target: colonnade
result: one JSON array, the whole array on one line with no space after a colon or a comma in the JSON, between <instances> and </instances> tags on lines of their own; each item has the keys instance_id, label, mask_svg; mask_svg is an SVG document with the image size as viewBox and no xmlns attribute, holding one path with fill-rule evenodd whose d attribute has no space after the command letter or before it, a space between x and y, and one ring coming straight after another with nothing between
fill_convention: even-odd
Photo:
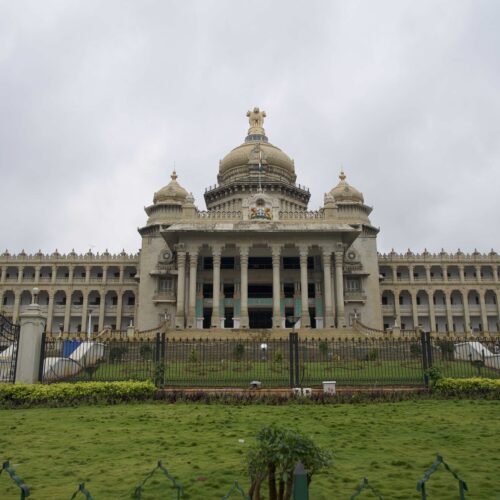
<instances>
[{"instance_id":1,"label":"colonnade","mask_svg":"<svg viewBox=\"0 0 500 500\"><path fill-rule=\"evenodd\" d=\"M177 267L178 271L176 316L175 321L176 328L197 328L196 305L197 273L200 246L185 246L181 244L177 246ZM325 246L320 248L322 257L324 296L324 327L328 328L339 327L345 327L343 267L344 249L335 251L333 247ZM282 328L281 301L281 261L284 244L269 244L272 263L272 322L273 328ZM248 244L241 244L237 246L240 267L240 305L239 326L244 329L249 328L248 301L248 291L249 261L252 245ZM213 289L211 327L217 328L221 327L220 305L221 261L224 244L214 244L210 246L213 266L213 273L212 277ZM297 245L300 264L301 306L300 318L302 327L310 327L308 287L308 267L309 245ZM186 261L189 265L188 286L188 306L186 315L184 299L185 295L186 269ZM332 288L332 257L335 264L335 295ZM335 325L334 310L336 311L337 325Z\"/></svg>"}]
</instances>

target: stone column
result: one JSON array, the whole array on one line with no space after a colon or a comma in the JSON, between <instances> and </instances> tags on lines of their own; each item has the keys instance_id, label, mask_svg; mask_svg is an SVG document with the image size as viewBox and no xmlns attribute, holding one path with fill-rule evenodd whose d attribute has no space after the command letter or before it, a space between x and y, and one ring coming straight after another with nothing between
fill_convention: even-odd
<instances>
[{"instance_id":1,"label":"stone column","mask_svg":"<svg viewBox=\"0 0 500 500\"><path fill-rule=\"evenodd\" d=\"M54 264L52 267L52 272L51 283L54 284L56 283L57 269L57 268Z\"/></svg>"},{"instance_id":2,"label":"stone column","mask_svg":"<svg viewBox=\"0 0 500 500\"><path fill-rule=\"evenodd\" d=\"M184 329L185 325L185 313L184 309L185 303L185 271L186 253L185 251L177 250L177 267L178 271L177 282L176 313L175 318L175 327L179 329Z\"/></svg>"},{"instance_id":3,"label":"stone column","mask_svg":"<svg viewBox=\"0 0 500 500\"><path fill-rule=\"evenodd\" d=\"M299 246L300 266L301 288L301 328L309 328L310 326L309 306L308 301L308 271L307 267L308 261L308 246Z\"/></svg>"},{"instance_id":4,"label":"stone column","mask_svg":"<svg viewBox=\"0 0 500 500\"><path fill-rule=\"evenodd\" d=\"M476 278L478 282L482 282L483 280L481 276L481 267L482 266L478 265L476 267L475 265Z\"/></svg>"},{"instance_id":5,"label":"stone column","mask_svg":"<svg viewBox=\"0 0 500 500\"><path fill-rule=\"evenodd\" d=\"M83 295L82 313L81 320L81 333L86 333L87 331L87 327L88 305L88 292L84 291L82 291Z\"/></svg>"},{"instance_id":6,"label":"stone column","mask_svg":"<svg viewBox=\"0 0 500 500\"><path fill-rule=\"evenodd\" d=\"M498 282L499 279L498 268L496 264L492 266L493 270L493 276L494 282ZM2 283L4 280L4 278L2 278Z\"/></svg>"},{"instance_id":7,"label":"stone column","mask_svg":"<svg viewBox=\"0 0 500 500\"><path fill-rule=\"evenodd\" d=\"M19 318L20 304L22 290L19 290L15 292L13 311L13 323L17 323Z\"/></svg>"},{"instance_id":8,"label":"stone column","mask_svg":"<svg viewBox=\"0 0 500 500\"><path fill-rule=\"evenodd\" d=\"M91 268L90 266L86 266L85 269L85 283L90 283L90 278Z\"/></svg>"},{"instance_id":9,"label":"stone column","mask_svg":"<svg viewBox=\"0 0 500 500\"><path fill-rule=\"evenodd\" d=\"M119 268L119 282L120 284L124 282L124 267L122 264Z\"/></svg>"},{"instance_id":10,"label":"stone column","mask_svg":"<svg viewBox=\"0 0 500 500\"><path fill-rule=\"evenodd\" d=\"M426 275L426 280L429 284L431 281L431 267L430 265L426 265L425 267Z\"/></svg>"},{"instance_id":11,"label":"stone column","mask_svg":"<svg viewBox=\"0 0 500 500\"><path fill-rule=\"evenodd\" d=\"M46 319L37 303L37 297L33 294L33 303L25 310L21 316L20 332L17 357L16 376L16 383L23 383L32 384L38 382L39 372L42 334L45 328Z\"/></svg>"},{"instance_id":12,"label":"stone column","mask_svg":"<svg viewBox=\"0 0 500 500\"><path fill-rule=\"evenodd\" d=\"M99 316L98 325L98 332L100 332L104 329L105 311L105 289L101 289L100 292Z\"/></svg>"},{"instance_id":13,"label":"stone column","mask_svg":"<svg viewBox=\"0 0 500 500\"><path fill-rule=\"evenodd\" d=\"M281 246L275 245L277 246L272 245L272 263L273 285L273 328L281 328L282 321L281 318L281 311L280 307L281 297L280 274L281 254Z\"/></svg>"},{"instance_id":14,"label":"stone column","mask_svg":"<svg viewBox=\"0 0 500 500\"><path fill-rule=\"evenodd\" d=\"M213 263L213 301L212 299L213 306L211 322L211 327L216 328L220 328L220 280L221 258L221 247L213 245L212 249Z\"/></svg>"},{"instance_id":15,"label":"stone column","mask_svg":"<svg viewBox=\"0 0 500 500\"><path fill-rule=\"evenodd\" d=\"M464 266L460 264L461 265L458 265L459 270L460 282L460 283L464 283L465 281Z\"/></svg>"},{"instance_id":16,"label":"stone column","mask_svg":"<svg viewBox=\"0 0 500 500\"><path fill-rule=\"evenodd\" d=\"M67 287L64 291L65 291L66 303L65 308L65 312L63 324L63 329L64 333L69 333L70 328L71 308L71 304L72 300L71 291L70 293Z\"/></svg>"},{"instance_id":17,"label":"stone column","mask_svg":"<svg viewBox=\"0 0 500 500\"><path fill-rule=\"evenodd\" d=\"M394 302L395 320L395 324L396 324L400 327L401 327L401 323L400 302L400 290L395 288L394 293Z\"/></svg>"},{"instance_id":18,"label":"stone column","mask_svg":"<svg viewBox=\"0 0 500 500\"><path fill-rule=\"evenodd\" d=\"M2 268L1 273L1 283L5 283L6 279L7 266L6 266Z\"/></svg>"},{"instance_id":19,"label":"stone column","mask_svg":"<svg viewBox=\"0 0 500 500\"><path fill-rule=\"evenodd\" d=\"M48 307L47 320L47 326L46 330L48 333L52 332L53 315L54 299L54 291L53 293L52 291L48 293L49 297Z\"/></svg>"},{"instance_id":20,"label":"stone column","mask_svg":"<svg viewBox=\"0 0 500 500\"><path fill-rule=\"evenodd\" d=\"M196 300L197 284L196 280L197 278L198 248L189 250L189 295L188 318L188 328L196 328L197 324L196 315Z\"/></svg>"},{"instance_id":21,"label":"stone column","mask_svg":"<svg viewBox=\"0 0 500 500\"><path fill-rule=\"evenodd\" d=\"M336 295L337 317L337 328L346 327L345 315L344 308L344 294L343 271L343 251L336 251L335 254L335 265L336 287Z\"/></svg>"},{"instance_id":22,"label":"stone column","mask_svg":"<svg viewBox=\"0 0 500 500\"><path fill-rule=\"evenodd\" d=\"M35 269L35 271L34 282L37 283L39 282L40 274L40 270L41 270L40 266L36 266Z\"/></svg>"},{"instance_id":23,"label":"stone column","mask_svg":"<svg viewBox=\"0 0 500 500\"><path fill-rule=\"evenodd\" d=\"M18 284L21 284L23 279L24 267L25 266L19 266L18 271Z\"/></svg>"},{"instance_id":24,"label":"stone column","mask_svg":"<svg viewBox=\"0 0 500 500\"><path fill-rule=\"evenodd\" d=\"M448 331L449 333L453 333L454 332L453 325L453 318L451 300L450 292L449 291L445 291L445 297L446 311L448 327Z\"/></svg>"},{"instance_id":25,"label":"stone column","mask_svg":"<svg viewBox=\"0 0 500 500\"><path fill-rule=\"evenodd\" d=\"M118 291L117 292L117 298L116 319L116 330L119 331L121 330L122 315L123 301L123 294L121 290L120 290Z\"/></svg>"},{"instance_id":26,"label":"stone column","mask_svg":"<svg viewBox=\"0 0 500 500\"><path fill-rule=\"evenodd\" d=\"M102 282L105 283L106 283L107 279L108 266L103 266L103 275Z\"/></svg>"},{"instance_id":27,"label":"stone column","mask_svg":"<svg viewBox=\"0 0 500 500\"><path fill-rule=\"evenodd\" d=\"M240 264L241 274L240 297L240 328L249 328L248 307L248 270L249 248L248 246L240 246Z\"/></svg>"},{"instance_id":28,"label":"stone column","mask_svg":"<svg viewBox=\"0 0 500 500\"><path fill-rule=\"evenodd\" d=\"M324 318L325 316L324 325L325 328L335 328L334 322L332 303L331 270L331 260L332 250L324 248L322 250L323 265L324 277Z\"/></svg>"},{"instance_id":29,"label":"stone column","mask_svg":"<svg viewBox=\"0 0 500 500\"><path fill-rule=\"evenodd\" d=\"M430 326L431 332L437 332L436 323L434 305L434 301L433 290L431 289L427 289L429 304L429 314Z\"/></svg>"},{"instance_id":30,"label":"stone column","mask_svg":"<svg viewBox=\"0 0 500 500\"><path fill-rule=\"evenodd\" d=\"M482 328L483 333L488 331L488 322L486 308L485 300L484 295L484 291L480 290L477 292L479 293L480 303L481 314Z\"/></svg>"},{"instance_id":31,"label":"stone column","mask_svg":"<svg viewBox=\"0 0 500 500\"><path fill-rule=\"evenodd\" d=\"M414 282L414 267L413 265L409 265L408 267L409 273L409 282L412 283Z\"/></svg>"},{"instance_id":32,"label":"stone column","mask_svg":"<svg viewBox=\"0 0 500 500\"><path fill-rule=\"evenodd\" d=\"M463 309L464 315L464 321L465 325L464 327L465 333L469 334L471 330L470 312L469 311L468 296L467 291L461 290L462 292Z\"/></svg>"},{"instance_id":33,"label":"stone column","mask_svg":"<svg viewBox=\"0 0 500 500\"><path fill-rule=\"evenodd\" d=\"M412 313L414 328L415 328L419 325L418 312L418 306L415 293L411 293Z\"/></svg>"},{"instance_id":34,"label":"stone column","mask_svg":"<svg viewBox=\"0 0 500 500\"><path fill-rule=\"evenodd\" d=\"M448 265L443 265L442 268L443 275L443 279L444 283L447 283L448 281Z\"/></svg>"}]
</instances>

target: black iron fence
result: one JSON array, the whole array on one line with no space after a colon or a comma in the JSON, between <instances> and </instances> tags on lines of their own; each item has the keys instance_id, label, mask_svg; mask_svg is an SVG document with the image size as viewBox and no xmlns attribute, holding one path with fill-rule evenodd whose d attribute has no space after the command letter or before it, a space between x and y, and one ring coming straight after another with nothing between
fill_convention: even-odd
<instances>
[{"instance_id":1,"label":"black iron fence","mask_svg":"<svg viewBox=\"0 0 500 500\"><path fill-rule=\"evenodd\" d=\"M40 378L43 382L92 380L101 381L134 380L153 380L158 386L179 387L247 387L253 382L264 387L285 387L289 386L318 387L325 381L336 381L337 386L417 386L425 384L431 368L446 377L478 377L500 378L500 341L488 339L432 339L428 333L413 339L298 339L295 333L288 339L255 340L251 339L194 339L172 340L158 334L156 339L140 341L90 341L46 340L43 346Z\"/></svg>"},{"instance_id":2,"label":"black iron fence","mask_svg":"<svg viewBox=\"0 0 500 500\"><path fill-rule=\"evenodd\" d=\"M15 378L17 362L20 327L20 326L11 322L8 318L1 314L0 315L0 382L15 382Z\"/></svg>"}]
</instances>

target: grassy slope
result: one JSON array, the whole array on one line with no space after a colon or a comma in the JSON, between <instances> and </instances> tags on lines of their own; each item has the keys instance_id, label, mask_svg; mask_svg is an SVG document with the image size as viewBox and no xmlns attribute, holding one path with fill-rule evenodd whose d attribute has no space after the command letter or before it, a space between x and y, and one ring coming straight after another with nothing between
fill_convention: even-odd
<instances>
[{"instance_id":1,"label":"grassy slope","mask_svg":"<svg viewBox=\"0 0 500 500\"><path fill-rule=\"evenodd\" d=\"M335 466L314 478L310 495L314 499L349 498L364 475L388 498L420 498L414 487L438 452L467 480L472 498L496 498L500 496L498 439L500 403L481 401L425 401L394 404L321 406L229 406L182 404L153 404L55 409L0 410L0 459L10 459L19 475L32 487L32 499L67 499L82 479L96 499L129 498L133 489L161 457L164 464L186 487L186 498L221 498L236 479L246 486L245 453L257 428L271 422L301 429L320 445L334 451ZM430 484L430 498L457 498L455 484L442 471ZM1 499L20 498L3 473L0 477L0 495ZM158 495L160 485L156 481L146 498L173 498ZM246 439L244 444L237 443L240 438Z\"/></svg>"}]
</instances>

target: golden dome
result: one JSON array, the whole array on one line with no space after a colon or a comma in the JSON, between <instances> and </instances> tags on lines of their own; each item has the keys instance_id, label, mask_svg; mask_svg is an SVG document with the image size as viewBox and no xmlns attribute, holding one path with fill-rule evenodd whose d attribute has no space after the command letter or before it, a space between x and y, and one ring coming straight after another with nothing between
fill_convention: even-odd
<instances>
[{"instance_id":1,"label":"golden dome","mask_svg":"<svg viewBox=\"0 0 500 500\"><path fill-rule=\"evenodd\" d=\"M230 169L242 166L254 164L259 164L259 159L263 165L270 165L280 167L288 171L292 174L295 173L293 160L280 149L270 143L264 142L251 141L243 144L235 148L224 157L220 162L219 173L223 175Z\"/></svg>"},{"instance_id":2,"label":"golden dome","mask_svg":"<svg viewBox=\"0 0 500 500\"><path fill-rule=\"evenodd\" d=\"M355 188L346 182L346 176L342 169L339 177L340 181L337 186L332 189L328 194L333 197L336 202L351 202L364 204L364 199L363 194Z\"/></svg>"},{"instance_id":3,"label":"golden dome","mask_svg":"<svg viewBox=\"0 0 500 500\"><path fill-rule=\"evenodd\" d=\"M160 203L167 204L165 203L176 204L183 204L185 201L189 193L177 182L177 175L174 169L171 176L171 180L169 184L162 188L154 194L153 200L154 204Z\"/></svg>"},{"instance_id":4,"label":"golden dome","mask_svg":"<svg viewBox=\"0 0 500 500\"><path fill-rule=\"evenodd\" d=\"M261 165L260 173L266 180L284 180L293 183L296 178L293 160L279 148L269 143L263 125L266 113L255 106L252 111L248 111L247 115L250 127L244 143L230 151L220 162L218 179L221 184L237 181L248 181L259 170L257 166Z\"/></svg>"}]
</instances>

